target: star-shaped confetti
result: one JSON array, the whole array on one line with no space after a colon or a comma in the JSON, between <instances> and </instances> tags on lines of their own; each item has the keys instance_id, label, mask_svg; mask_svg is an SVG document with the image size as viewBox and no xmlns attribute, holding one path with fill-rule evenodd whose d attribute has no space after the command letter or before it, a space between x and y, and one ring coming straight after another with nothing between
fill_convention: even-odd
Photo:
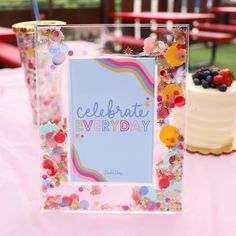
<instances>
[{"instance_id":1,"label":"star-shaped confetti","mask_svg":"<svg viewBox=\"0 0 236 236\"><path fill-rule=\"evenodd\" d=\"M147 107L151 106L150 105L150 102L148 101L143 104Z\"/></svg>"},{"instance_id":2,"label":"star-shaped confetti","mask_svg":"<svg viewBox=\"0 0 236 236\"><path fill-rule=\"evenodd\" d=\"M127 55L131 55L133 51L133 49L129 47L126 48L122 51Z\"/></svg>"},{"instance_id":3,"label":"star-shaped confetti","mask_svg":"<svg viewBox=\"0 0 236 236\"><path fill-rule=\"evenodd\" d=\"M161 125L162 125L166 122L162 119L161 119L157 122Z\"/></svg>"}]
</instances>

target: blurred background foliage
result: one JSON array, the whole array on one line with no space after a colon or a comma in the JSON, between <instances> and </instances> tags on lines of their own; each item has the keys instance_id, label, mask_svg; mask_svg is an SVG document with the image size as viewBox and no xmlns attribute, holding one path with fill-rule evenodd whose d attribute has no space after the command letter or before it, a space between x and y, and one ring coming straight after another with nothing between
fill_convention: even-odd
<instances>
[{"instance_id":1,"label":"blurred background foliage","mask_svg":"<svg viewBox=\"0 0 236 236\"><path fill-rule=\"evenodd\" d=\"M68 8L73 9L73 8L96 7L100 6L101 2L101 0L50 0L52 1L44 0L38 0L39 7L42 9L48 8L47 7L50 2L53 3L54 8ZM0 9L2 10L7 9L5 10L18 9L24 9L31 8L31 1L29 0L0 0Z\"/></svg>"}]
</instances>

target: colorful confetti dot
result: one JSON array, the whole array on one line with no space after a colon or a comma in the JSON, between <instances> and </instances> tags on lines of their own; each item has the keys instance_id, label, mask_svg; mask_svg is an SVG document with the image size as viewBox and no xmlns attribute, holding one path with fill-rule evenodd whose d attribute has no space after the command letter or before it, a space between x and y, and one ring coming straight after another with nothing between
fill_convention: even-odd
<instances>
[{"instance_id":1,"label":"colorful confetti dot","mask_svg":"<svg viewBox=\"0 0 236 236\"><path fill-rule=\"evenodd\" d=\"M157 101L160 102L162 101L162 96L160 95L157 96Z\"/></svg>"},{"instance_id":2,"label":"colorful confetti dot","mask_svg":"<svg viewBox=\"0 0 236 236\"><path fill-rule=\"evenodd\" d=\"M73 55L73 51L71 50L69 50L68 53L69 56L72 56Z\"/></svg>"},{"instance_id":3,"label":"colorful confetti dot","mask_svg":"<svg viewBox=\"0 0 236 236\"><path fill-rule=\"evenodd\" d=\"M142 186L139 191L142 196L146 195L148 192L149 191L147 187L146 186Z\"/></svg>"},{"instance_id":4,"label":"colorful confetti dot","mask_svg":"<svg viewBox=\"0 0 236 236\"><path fill-rule=\"evenodd\" d=\"M145 38L144 41L144 45L143 49L144 47L144 52L145 54L149 54L153 53L156 47L155 44L155 40L153 38L149 37L147 38Z\"/></svg>"},{"instance_id":5,"label":"colorful confetti dot","mask_svg":"<svg viewBox=\"0 0 236 236\"><path fill-rule=\"evenodd\" d=\"M132 198L135 202L139 202L141 199L140 193L138 192L133 192L132 194Z\"/></svg>"},{"instance_id":6,"label":"colorful confetti dot","mask_svg":"<svg viewBox=\"0 0 236 236\"><path fill-rule=\"evenodd\" d=\"M157 110L157 114L159 118L164 119L168 117L169 115L169 111L166 107L162 107Z\"/></svg>"},{"instance_id":7,"label":"colorful confetti dot","mask_svg":"<svg viewBox=\"0 0 236 236\"><path fill-rule=\"evenodd\" d=\"M44 179L47 179L47 175L43 174L45 175L42 175L43 180Z\"/></svg>"},{"instance_id":8,"label":"colorful confetti dot","mask_svg":"<svg viewBox=\"0 0 236 236\"><path fill-rule=\"evenodd\" d=\"M122 209L125 211L129 210L129 206L125 205L124 206L123 204Z\"/></svg>"},{"instance_id":9,"label":"colorful confetti dot","mask_svg":"<svg viewBox=\"0 0 236 236\"><path fill-rule=\"evenodd\" d=\"M176 143L178 142L178 130L175 126L169 125L161 129L160 134L160 138L161 142L168 146L172 146Z\"/></svg>"},{"instance_id":10,"label":"colorful confetti dot","mask_svg":"<svg viewBox=\"0 0 236 236\"><path fill-rule=\"evenodd\" d=\"M177 107L181 107L185 105L185 98L183 96L179 96L175 98L174 102Z\"/></svg>"},{"instance_id":11,"label":"colorful confetti dot","mask_svg":"<svg viewBox=\"0 0 236 236\"><path fill-rule=\"evenodd\" d=\"M54 140L58 143L63 143L64 142L66 137L64 133L61 131L60 131L55 135Z\"/></svg>"},{"instance_id":12,"label":"colorful confetti dot","mask_svg":"<svg viewBox=\"0 0 236 236\"><path fill-rule=\"evenodd\" d=\"M84 210L88 210L89 206L89 202L86 200L81 200L80 203L80 208Z\"/></svg>"},{"instance_id":13,"label":"colorful confetti dot","mask_svg":"<svg viewBox=\"0 0 236 236\"><path fill-rule=\"evenodd\" d=\"M69 49L68 45L67 45L63 43L64 44L60 44L60 52L64 53L64 54L68 53Z\"/></svg>"},{"instance_id":14,"label":"colorful confetti dot","mask_svg":"<svg viewBox=\"0 0 236 236\"><path fill-rule=\"evenodd\" d=\"M168 188L170 184L168 177L165 176L163 177L159 180L159 185L160 189Z\"/></svg>"},{"instance_id":15,"label":"colorful confetti dot","mask_svg":"<svg viewBox=\"0 0 236 236\"><path fill-rule=\"evenodd\" d=\"M182 89L179 85L175 84L170 84L168 85L164 88L162 92L162 96L164 100L165 101L166 101L168 97L176 96L174 95L176 94L181 95L183 94Z\"/></svg>"},{"instance_id":16,"label":"colorful confetti dot","mask_svg":"<svg viewBox=\"0 0 236 236\"><path fill-rule=\"evenodd\" d=\"M81 192L83 192L84 188L83 187L79 187L78 191Z\"/></svg>"},{"instance_id":17,"label":"colorful confetti dot","mask_svg":"<svg viewBox=\"0 0 236 236\"><path fill-rule=\"evenodd\" d=\"M60 51L60 46L58 45L52 45L49 47L49 51L51 55L57 55Z\"/></svg>"},{"instance_id":18,"label":"colorful confetti dot","mask_svg":"<svg viewBox=\"0 0 236 236\"><path fill-rule=\"evenodd\" d=\"M53 64L50 66L51 70L55 70L56 68L57 67Z\"/></svg>"},{"instance_id":19,"label":"colorful confetti dot","mask_svg":"<svg viewBox=\"0 0 236 236\"><path fill-rule=\"evenodd\" d=\"M53 64L56 65L60 65L64 62L66 58L64 54L62 53L58 53L57 55L53 56L52 61Z\"/></svg>"},{"instance_id":20,"label":"colorful confetti dot","mask_svg":"<svg viewBox=\"0 0 236 236\"><path fill-rule=\"evenodd\" d=\"M185 63L186 58L185 53L186 55L185 50L181 49L179 49L178 50L177 45L173 45L169 47L166 52L165 57L167 62L172 66L179 66L183 64L184 63Z\"/></svg>"}]
</instances>

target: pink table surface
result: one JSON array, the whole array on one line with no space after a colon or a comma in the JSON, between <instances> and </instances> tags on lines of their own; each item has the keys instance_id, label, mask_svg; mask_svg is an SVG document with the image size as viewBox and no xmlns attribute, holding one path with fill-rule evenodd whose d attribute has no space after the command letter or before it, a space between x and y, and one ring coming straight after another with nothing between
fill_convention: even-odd
<instances>
[{"instance_id":1,"label":"pink table surface","mask_svg":"<svg viewBox=\"0 0 236 236\"><path fill-rule=\"evenodd\" d=\"M36 127L31 124L31 117L26 90L24 84L22 68L0 70L0 204L1 208L0 215L0 236L47 236L76 235L85 236L89 235L104 236L148 235L185 236L221 236L236 235L236 153L220 157L205 157L195 154L186 154L184 166L183 213L178 215L108 214L74 214L53 212L47 213L41 211L40 198L40 154Z\"/></svg>"}]
</instances>

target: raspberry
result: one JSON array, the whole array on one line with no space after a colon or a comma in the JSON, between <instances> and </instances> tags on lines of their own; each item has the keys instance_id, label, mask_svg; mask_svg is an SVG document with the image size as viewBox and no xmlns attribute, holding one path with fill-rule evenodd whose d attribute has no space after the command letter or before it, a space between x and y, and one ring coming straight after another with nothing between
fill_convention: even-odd
<instances>
[{"instance_id":1,"label":"raspberry","mask_svg":"<svg viewBox=\"0 0 236 236\"><path fill-rule=\"evenodd\" d=\"M213 82L215 85L219 85L223 83L224 79L222 75L217 75L213 78Z\"/></svg>"},{"instance_id":2,"label":"raspberry","mask_svg":"<svg viewBox=\"0 0 236 236\"><path fill-rule=\"evenodd\" d=\"M219 74L223 76L224 79L223 82L227 87L230 87L233 82L233 74L231 70L228 69L224 69L220 71Z\"/></svg>"},{"instance_id":3,"label":"raspberry","mask_svg":"<svg viewBox=\"0 0 236 236\"><path fill-rule=\"evenodd\" d=\"M226 86L229 87L232 85L233 81L233 79L228 77L224 78L224 81L223 81Z\"/></svg>"}]
</instances>

